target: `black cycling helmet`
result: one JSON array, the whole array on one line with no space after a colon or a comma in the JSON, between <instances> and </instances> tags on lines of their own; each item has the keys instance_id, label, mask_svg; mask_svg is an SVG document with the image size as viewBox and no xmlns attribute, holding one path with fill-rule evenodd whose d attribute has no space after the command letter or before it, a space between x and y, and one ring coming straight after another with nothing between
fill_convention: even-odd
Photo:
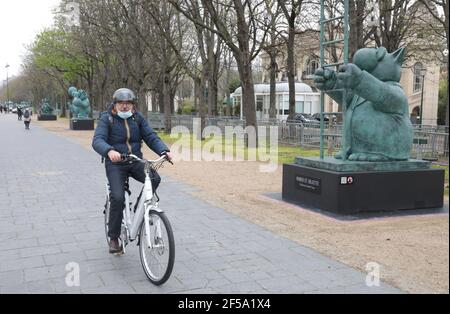
<instances>
[{"instance_id":1,"label":"black cycling helmet","mask_svg":"<svg viewBox=\"0 0 450 314\"><path fill-rule=\"evenodd\" d=\"M114 104L118 102L130 102L134 104L136 103L136 97L133 91L129 89L125 88L121 88L114 92L113 97L113 102Z\"/></svg>"}]
</instances>

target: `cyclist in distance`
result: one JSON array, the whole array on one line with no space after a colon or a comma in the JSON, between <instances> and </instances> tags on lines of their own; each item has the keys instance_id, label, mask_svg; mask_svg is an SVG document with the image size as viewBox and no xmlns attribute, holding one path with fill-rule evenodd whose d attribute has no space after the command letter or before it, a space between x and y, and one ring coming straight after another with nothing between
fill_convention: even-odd
<instances>
[{"instance_id":1,"label":"cyclist in distance","mask_svg":"<svg viewBox=\"0 0 450 314\"><path fill-rule=\"evenodd\" d=\"M124 87L116 91L113 96L113 101L107 110L100 115L93 139L92 144L93 149L105 159L105 167L110 189L110 213L108 227L108 235L110 239L109 252L112 254L120 253L123 249L122 245L119 241L119 237L121 233L121 224L123 216L124 203L125 184L127 177L132 177L136 180L144 183L145 179L144 168L144 163L125 160L121 159L123 154L133 154L142 159L141 144L143 140L150 149L160 156L166 155L169 160L173 159L169 149L150 126L145 118L136 109L136 97L133 91ZM151 178L155 191L161 180L157 173L153 172L152 178Z\"/></svg>"}]
</instances>

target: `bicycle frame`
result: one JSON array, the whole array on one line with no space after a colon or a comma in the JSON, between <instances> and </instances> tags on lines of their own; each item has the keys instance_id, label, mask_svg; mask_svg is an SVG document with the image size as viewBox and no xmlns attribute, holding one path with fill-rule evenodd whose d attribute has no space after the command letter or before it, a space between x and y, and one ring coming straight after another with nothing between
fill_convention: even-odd
<instances>
[{"instance_id":1,"label":"bicycle frame","mask_svg":"<svg viewBox=\"0 0 450 314\"><path fill-rule=\"evenodd\" d=\"M145 167L145 180L142 195L137 206L135 213L133 215L130 206L130 194L125 190L125 204L123 214L123 221L125 226L127 239L122 239L123 242L127 243L136 240L138 236L142 222L144 221L146 232L146 237L145 242L149 248L153 248L150 237L150 224L149 215L150 211L164 212L159 207L154 196L152 182L149 175L149 168ZM158 221L156 226L157 236L161 237L161 229ZM140 245L143 245L144 239L141 239ZM107 183L107 193L109 193L109 186ZM125 252L125 244L123 248Z\"/></svg>"},{"instance_id":2,"label":"bicycle frame","mask_svg":"<svg viewBox=\"0 0 450 314\"><path fill-rule=\"evenodd\" d=\"M149 175L147 171L143 190L143 194L139 202L135 213L132 218L130 217L131 213L129 206L129 196L126 192L126 199L128 198L128 201L126 200L126 209L124 214L124 218L127 226L130 232L130 239L135 240L139 232L139 229L143 219L144 219L146 224L146 228L148 228L148 213L152 210L163 212L159 209L158 204L154 199L152 183Z\"/></svg>"}]
</instances>

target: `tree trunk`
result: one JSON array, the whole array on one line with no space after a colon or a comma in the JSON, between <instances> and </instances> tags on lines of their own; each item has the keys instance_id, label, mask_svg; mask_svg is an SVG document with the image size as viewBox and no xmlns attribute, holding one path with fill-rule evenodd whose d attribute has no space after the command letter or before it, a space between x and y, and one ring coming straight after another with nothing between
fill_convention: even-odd
<instances>
[{"instance_id":1,"label":"tree trunk","mask_svg":"<svg viewBox=\"0 0 450 314\"><path fill-rule=\"evenodd\" d=\"M148 117L148 107L146 93L145 88L142 86L141 85L138 91L139 106L139 110L146 120Z\"/></svg>"},{"instance_id":2,"label":"tree trunk","mask_svg":"<svg viewBox=\"0 0 450 314\"><path fill-rule=\"evenodd\" d=\"M164 96L163 87L162 85L161 90L158 91L158 100L159 112L163 114L165 113L164 100Z\"/></svg>"},{"instance_id":3,"label":"tree trunk","mask_svg":"<svg viewBox=\"0 0 450 314\"><path fill-rule=\"evenodd\" d=\"M64 98L63 96L64 102L61 107L61 113L60 117L66 117L66 109L67 97L64 96Z\"/></svg>"},{"instance_id":4,"label":"tree trunk","mask_svg":"<svg viewBox=\"0 0 450 314\"><path fill-rule=\"evenodd\" d=\"M199 97L199 91L200 79L193 79L194 83L194 101L193 106L196 113L198 114L199 110L199 103L198 105Z\"/></svg>"},{"instance_id":5,"label":"tree trunk","mask_svg":"<svg viewBox=\"0 0 450 314\"><path fill-rule=\"evenodd\" d=\"M253 127L249 129L255 134L254 135L256 139L256 146L257 144L257 126L256 115L255 100L254 87L252 73L252 69L250 57L248 52L243 52L242 55L244 59L241 63L239 69L240 74L242 83L242 95L243 113L245 117L246 127ZM248 146L248 140L246 137L246 146ZM253 133L248 135L253 136Z\"/></svg>"},{"instance_id":6,"label":"tree trunk","mask_svg":"<svg viewBox=\"0 0 450 314\"><path fill-rule=\"evenodd\" d=\"M230 96L231 94L229 86L230 82L230 60L231 56L228 54L226 57L226 86L225 90L226 98L226 103L225 116L227 116L227 117L232 115L232 104L230 104L231 97Z\"/></svg>"},{"instance_id":7,"label":"tree trunk","mask_svg":"<svg viewBox=\"0 0 450 314\"><path fill-rule=\"evenodd\" d=\"M65 106L65 97L64 95L60 97L60 101L61 105L60 106L60 118L62 115L62 111Z\"/></svg>"},{"instance_id":8,"label":"tree trunk","mask_svg":"<svg viewBox=\"0 0 450 314\"><path fill-rule=\"evenodd\" d=\"M207 36L205 36L206 40L206 60L202 60L207 64L207 77L206 77L208 84L207 93L208 117L215 116L215 102L213 88L214 90L214 69L215 65L214 46L214 35L209 32Z\"/></svg>"},{"instance_id":9,"label":"tree trunk","mask_svg":"<svg viewBox=\"0 0 450 314\"><path fill-rule=\"evenodd\" d=\"M446 100L446 113L445 124L447 127L448 129L449 125L449 92L448 94L449 88L449 77L448 66L449 58L450 57L446 56L447 69L446 76L447 83ZM447 152L448 150L448 141L447 142ZM448 8L448 1L447 3L447 10ZM447 37L448 35L448 29L447 31ZM447 44L448 42L448 36L447 38ZM448 24L448 19L447 21L447 26ZM447 15L448 17L448 13L447 11ZM448 135L447 138L448 139Z\"/></svg>"},{"instance_id":10,"label":"tree trunk","mask_svg":"<svg viewBox=\"0 0 450 314\"><path fill-rule=\"evenodd\" d=\"M218 85L219 67L219 63L217 59L217 57L214 53L214 51L212 51L210 58L210 64L211 62L210 68L209 87L208 103L211 108L211 116L217 116L218 90Z\"/></svg>"},{"instance_id":11,"label":"tree trunk","mask_svg":"<svg viewBox=\"0 0 450 314\"><path fill-rule=\"evenodd\" d=\"M205 129L206 125L206 115L209 108L207 108L208 98L208 94L207 96L208 91L206 87L206 83L208 80L208 74L207 69L204 68L203 71L199 86L199 116L201 120L201 123L200 134L197 134L197 139L204 140L203 131Z\"/></svg>"},{"instance_id":12,"label":"tree trunk","mask_svg":"<svg viewBox=\"0 0 450 314\"><path fill-rule=\"evenodd\" d=\"M276 119L276 78L277 68L276 55L273 51L270 54L270 96L269 115L269 119Z\"/></svg>"},{"instance_id":13,"label":"tree trunk","mask_svg":"<svg viewBox=\"0 0 450 314\"><path fill-rule=\"evenodd\" d=\"M289 22L289 31L287 47L287 71L289 90L289 119L293 118L295 114L295 53L294 49L295 39L295 16L294 13Z\"/></svg>"},{"instance_id":14,"label":"tree trunk","mask_svg":"<svg viewBox=\"0 0 450 314\"><path fill-rule=\"evenodd\" d=\"M160 74L160 78L158 80L156 84L155 91L157 99L158 109L159 113L164 113L164 94L163 90L164 86L163 81L163 74Z\"/></svg>"},{"instance_id":15,"label":"tree trunk","mask_svg":"<svg viewBox=\"0 0 450 314\"><path fill-rule=\"evenodd\" d=\"M171 90L170 93L170 102L171 112L174 113L175 113L175 100L176 90Z\"/></svg>"},{"instance_id":16,"label":"tree trunk","mask_svg":"<svg viewBox=\"0 0 450 314\"><path fill-rule=\"evenodd\" d=\"M209 44L207 44L208 54L208 60L205 62L208 62L209 76L209 84L208 107L208 112L210 116L217 116L218 87L219 65L218 58L217 54L219 54L220 46L220 41L221 40L217 39L217 47L216 45L217 53L214 52L215 44L215 38L214 34L210 34Z\"/></svg>"},{"instance_id":17,"label":"tree trunk","mask_svg":"<svg viewBox=\"0 0 450 314\"><path fill-rule=\"evenodd\" d=\"M349 59L351 60L355 52L359 49L364 47L363 24L364 20L365 0L349 0Z\"/></svg>"},{"instance_id":18,"label":"tree trunk","mask_svg":"<svg viewBox=\"0 0 450 314\"><path fill-rule=\"evenodd\" d=\"M94 87L93 89L94 83L91 75L88 75L87 81L88 85L88 97L90 97L90 109L89 117L92 118L93 116L93 111L96 106L97 106L95 102L95 98L93 98L94 94Z\"/></svg>"},{"instance_id":19,"label":"tree trunk","mask_svg":"<svg viewBox=\"0 0 450 314\"><path fill-rule=\"evenodd\" d=\"M158 107L157 104L157 95L155 91L152 91L151 95L152 99L152 112L154 113L158 112L157 107Z\"/></svg>"},{"instance_id":20,"label":"tree trunk","mask_svg":"<svg viewBox=\"0 0 450 314\"><path fill-rule=\"evenodd\" d=\"M218 89L217 82L213 76L208 80L209 89L208 87L208 112L210 116L217 116L217 107Z\"/></svg>"},{"instance_id":21,"label":"tree trunk","mask_svg":"<svg viewBox=\"0 0 450 314\"><path fill-rule=\"evenodd\" d=\"M349 55L352 56L357 49L358 44L357 43L357 35L358 37L357 30L357 20L358 18L356 14L356 1L359 1L357 0L349 0Z\"/></svg>"},{"instance_id":22,"label":"tree trunk","mask_svg":"<svg viewBox=\"0 0 450 314\"><path fill-rule=\"evenodd\" d=\"M163 82L163 89L164 107L165 127L165 133L170 134L172 128L171 121L171 114L170 93L170 87L169 74L165 72Z\"/></svg>"}]
</instances>

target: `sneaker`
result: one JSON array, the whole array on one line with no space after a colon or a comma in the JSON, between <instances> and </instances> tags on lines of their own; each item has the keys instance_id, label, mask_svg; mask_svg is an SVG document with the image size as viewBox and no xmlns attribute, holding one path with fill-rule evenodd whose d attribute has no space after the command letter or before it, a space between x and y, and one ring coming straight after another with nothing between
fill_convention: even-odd
<instances>
[{"instance_id":1,"label":"sneaker","mask_svg":"<svg viewBox=\"0 0 450 314\"><path fill-rule=\"evenodd\" d=\"M109 253L114 254L119 254L123 252L123 249L121 244L120 244L118 239L112 239L110 240L109 249Z\"/></svg>"}]
</instances>

